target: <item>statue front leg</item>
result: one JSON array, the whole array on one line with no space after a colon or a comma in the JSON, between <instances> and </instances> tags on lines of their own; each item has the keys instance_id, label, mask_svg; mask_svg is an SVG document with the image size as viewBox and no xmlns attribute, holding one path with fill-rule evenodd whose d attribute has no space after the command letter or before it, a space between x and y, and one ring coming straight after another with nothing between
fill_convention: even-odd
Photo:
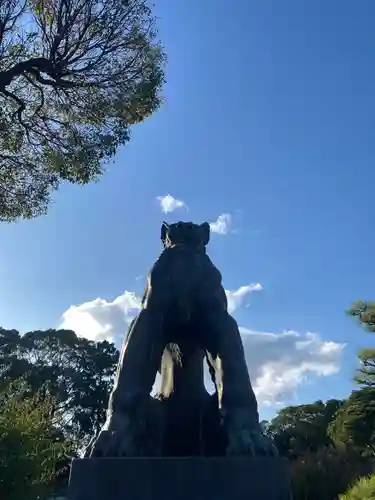
<instances>
[{"instance_id":1,"label":"statue front leg","mask_svg":"<svg viewBox=\"0 0 375 500\"><path fill-rule=\"evenodd\" d=\"M87 454L94 456L137 456L157 454L153 448L154 431L151 436L147 433L156 429L150 429L157 420L155 413L154 402L150 395L155 379L165 344L162 329L162 321L157 318L146 309L143 309L132 324L121 352L113 390L110 397L106 422Z\"/></svg>"},{"instance_id":2,"label":"statue front leg","mask_svg":"<svg viewBox=\"0 0 375 500\"><path fill-rule=\"evenodd\" d=\"M246 362L242 341L236 321L225 311L215 311L215 315L209 315L207 327L208 334L207 339L207 347L211 376L213 376L217 392L219 407L223 417L228 439L226 455L275 455L277 452L271 441L263 434L259 422L257 401L251 384Z\"/></svg>"}]
</instances>

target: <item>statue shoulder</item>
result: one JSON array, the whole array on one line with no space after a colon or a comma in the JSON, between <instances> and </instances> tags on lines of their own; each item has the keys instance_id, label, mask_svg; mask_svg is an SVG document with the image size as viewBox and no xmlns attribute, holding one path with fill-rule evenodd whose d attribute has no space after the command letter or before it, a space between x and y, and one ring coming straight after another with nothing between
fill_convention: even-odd
<instances>
[{"instance_id":1,"label":"statue shoulder","mask_svg":"<svg viewBox=\"0 0 375 500\"><path fill-rule=\"evenodd\" d=\"M163 274L166 270L171 264L172 259L173 255L172 256L171 248L168 248L163 250L150 269L148 275L148 279L150 280L151 278L155 279L159 274Z\"/></svg>"}]
</instances>

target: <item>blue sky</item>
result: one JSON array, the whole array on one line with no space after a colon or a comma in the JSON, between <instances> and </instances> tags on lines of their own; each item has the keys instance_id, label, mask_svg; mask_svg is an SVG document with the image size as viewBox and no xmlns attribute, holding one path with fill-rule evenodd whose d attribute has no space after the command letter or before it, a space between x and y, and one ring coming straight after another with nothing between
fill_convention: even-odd
<instances>
[{"instance_id":1,"label":"blue sky","mask_svg":"<svg viewBox=\"0 0 375 500\"><path fill-rule=\"evenodd\" d=\"M231 3L218 0L158 0L155 8L160 32L168 57L165 103L158 113L133 129L131 143L117 153L116 160L99 184L84 187L64 186L57 195L47 217L0 227L0 322L5 327L26 330L60 326L63 314L70 310L69 325L80 327L78 306L86 304L84 315L118 340L124 332L112 311L127 313L125 290L140 295L144 284L144 276L160 250L159 236L161 220L216 221L220 214L231 214L227 235L213 234L209 247L210 256L223 273L225 288L233 292L246 285L261 283L262 290L244 292L234 314L240 325L255 333L245 344L250 359L258 368L248 367L260 388L262 416L267 417L277 409L276 403L293 404L349 394L357 349L375 342L345 316L345 309L357 298L374 299L372 208L375 176L375 37L373 26L375 3L371 0L360 1L240 0ZM156 197L169 194L189 206L164 215ZM281 386L277 394L266 394L269 387Z\"/></svg>"}]
</instances>

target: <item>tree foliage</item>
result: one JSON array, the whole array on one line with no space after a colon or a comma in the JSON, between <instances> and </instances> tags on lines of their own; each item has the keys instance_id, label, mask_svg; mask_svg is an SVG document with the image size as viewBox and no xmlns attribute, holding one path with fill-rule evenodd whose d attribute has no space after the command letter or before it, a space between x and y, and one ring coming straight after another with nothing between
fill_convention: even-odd
<instances>
[{"instance_id":1,"label":"tree foliage","mask_svg":"<svg viewBox=\"0 0 375 500\"><path fill-rule=\"evenodd\" d=\"M356 484L350 488L348 492L343 495L340 495L339 500L375 500L375 475L372 476L360 478Z\"/></svg>"},{"instance_id":2,"label":"tree foliage","mask_svg":"<svg viewBox=\"0 0 375 500\"><path fill-rule=\"evenodd\" d=\"M353 303L347 312L351 316L357 319L359 323L365 327L367 331L371 332L375 332L375 302L369 301L358 300Z\"/></svg>"},{"instance_id":3,"label":"tree foliage","mask_svg":"<svg viewBox=\"0 0 375 500\"><path fill-rule=\"evenodd\" d=\"M369 474L373 469L371 462L358 455L357 451L344 447L328 447L320 449L313 453L311 451L306 453L290 463L290 467L293 493L293 500L336 500L339 494L343 493L361 476ZM365 500L367 498L362 496L361 500Z\"/></svg>"},{"instance_id":4,"label":"tree foliage","mask_svg":"<svg viewBox=\"0 0 375 500\"><path fill-rule=\"evenodd\" d=\"M375 387L375 348L366 348L359 351L358 356L360 364L355 376L355 382L366 387ZM349 315L357 319L360 324L369 332L375 332L375 302L367 301L355 301L348 311Z\"/></svg>"},{"instance_id":5,"label":"tree foliage","mask_svg":"<svg viewBox=\"0 0 375 500\"><path fill-rule=\"evenodd\" d=\"M312 453L323 447L330 446L332 442L327 432L329 424L342 404L341 400L330 400L325 403L320 401L310 404L294 406L289 406L280 410L277 416L271 421L267 427L267 433L272 436L280 454L289 458L296 458L308 452Z\"/></svg>"},{"instance_id":6,"label":"tree foliage","mask_svg":"<svg viewBox=\"0 0 375 500\"><path fill-rule=\"evenodd\" d=\"M63 181L84 184L99 177L105 164L115 153L118 147L129 140L129 127L153 113L160 106L160 91L163 81L164 54L156 39L155 21L146 0L1 0L0 5L0 220L7 221L34 217L46 212L52 191Z\"/></svg>"},{"instance_id":7,"label":"tree foliage","mask_svg":"<svg viewBox=\"0 0 375 500\"><path fill-rule=\"evenodd\" d=\"M370 387L352 392L350 396L344 403L338 411L335 418L331 423L328 431L330 436L335 443L340 443L348 445L360 451L364 455L373 456L375 451L375 388Z\"/></svg>"},{"instance_id":8,"label":"tree foliage","mask_svg":"<svg viewBox=\"0 0 375 500\"><path fill-rule=\"evenodd\" d=\"M284 407L267 425L263 424L266 433L272 437L281 455L289 459L289 468L292 480L293 500L336 500L339 494L344 493L358 477L370 473L373 469L373 464L362 448L337 437L331 431L340 419L345 420L343 409L348 401L332 399L325 402L319 401L309 404Z\"/></svg>"},{"instance_id":9,"label":"tree foliage","mask_svg":"<svg viewBox=\"0 0 375 500\"><path fill-rule=\"evenodd\" d=\"M371 387L375 387L375 348L367 348L359 350L358 357L360 366L357 370L354 378L355 382L362 386Z\"/></svg>"},{"instance_id":10,"label":"tree foliage","mask_svg":"<svg viewBox=\"0 0 375 500\"><path fill-rule=\"evenodd\" d=\"M78 337L74 332L67 330L50 330L29 332L21 336L18 331L0 329L0 384L21 378L27 382L30 394L39 393L46 397L52 397L55 405L54 411L61 415L65 435L73 436L77 439L81 439L91 434L100 428L104 421L106 409L115 371L119 353L115 346L107 341L97 342Z\"/></svg>"},{"instance_id":11,"label":"tree foliage","mask_svg":"<svg viewBox=\"0 0 375 500\"><path fill-rule=\"evenodd\" d=\"M22 383L13 383L1 389L0 396L0 498L10 500L18 500L25 498L32 500L45 498L55 478L60 472L57 464L71 449L70 443L63 439L61 434L58 430L59 415L55 413L53 418L54 404L52 399L42 397L37 393L30 397L25 397L26 386Z\"/></svg>"}]
</instances>

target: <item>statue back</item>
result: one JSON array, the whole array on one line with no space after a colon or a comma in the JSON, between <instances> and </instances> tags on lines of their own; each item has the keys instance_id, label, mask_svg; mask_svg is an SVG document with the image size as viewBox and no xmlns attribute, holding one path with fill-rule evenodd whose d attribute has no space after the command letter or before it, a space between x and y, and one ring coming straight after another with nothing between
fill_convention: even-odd
<instances>
[{"instance_id":1,"label":"statue back","mask_svg":"<svg viewBox=\"0 0 375 500\"><path fill-rule=\"evenodd\" d=\"M149 273L148 281L142 304L144 308L149 308L167 315L172 314L182 322L186 321L206 307L227 307L225 293L221 285L222 275L212 262L206 252L206 245L209 240L209 225L205 223L200 225L189 223L180 222L169 226L163 223L161 238L165 248Z\"/></svg>"}]
</instances>

